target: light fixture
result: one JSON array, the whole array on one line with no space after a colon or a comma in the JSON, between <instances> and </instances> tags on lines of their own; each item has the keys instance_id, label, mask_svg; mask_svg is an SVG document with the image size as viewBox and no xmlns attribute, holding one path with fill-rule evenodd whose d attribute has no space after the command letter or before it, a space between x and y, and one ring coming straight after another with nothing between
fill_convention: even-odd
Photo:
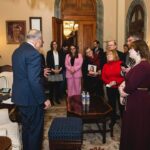
<instances>
[{"instance_id":1,"label":"light fixture","mask_svg":"<svg viewBox=\"0 0 150 150\"><path fill-rule=\"evenodd\" d=\"M68 38L69 38L70 34L73 32L78 30L78 24L73 21L63 21L63 30L64 28L63 32L65 37Z\"/></svg>"},{"instance_id":2,"label":"light fixture","mask_svg":"<svg viewBox=\"0 0 150 150\"><path fill-rule=\"evenodd\" d=\"M75 23L77 24L74 24L74 30L77 31L79 27L79 24Z\"/></svg>"}]
</instances>

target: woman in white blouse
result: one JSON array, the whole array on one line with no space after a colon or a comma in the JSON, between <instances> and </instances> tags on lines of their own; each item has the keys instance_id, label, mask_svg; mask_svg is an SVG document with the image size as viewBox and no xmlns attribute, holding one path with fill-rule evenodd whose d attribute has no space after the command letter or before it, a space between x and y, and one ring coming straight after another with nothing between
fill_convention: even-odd
<instances>
[{"instance_id":1,"label":"woman in white blouse","mask_svg":"<svg viewBox=\"0 0 150 150\"><path fill-rule=\"evenodd\" d=\"M51 45L51 49L47 52L47 55L46 59L47 65L50 69L50 74L48 78L49 84L49 90L50 88L49 94L51 101L52 99L52 104L54 100L57 104L60 104L60 94L61 96L60 91L60 85L63 79L62 74L62 70L64 69L63 58L62 54L61 53L58 49L57 43L56 41L52 41L50 47Z\"/></svg>"}]
</instances>

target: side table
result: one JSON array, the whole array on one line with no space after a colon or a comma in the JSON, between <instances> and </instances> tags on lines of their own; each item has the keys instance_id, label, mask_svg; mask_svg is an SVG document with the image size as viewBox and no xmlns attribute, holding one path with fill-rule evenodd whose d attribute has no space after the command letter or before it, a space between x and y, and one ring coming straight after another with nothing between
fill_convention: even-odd
<instances>
[{"instance_id":1,"label":"side table","mask_svg":"<svg viewBox=\"0 0 150 150\"><path fill-rule=\"evenodd\" d=\"M101 134L103 139L103 143L106 143L106 133L109 132L112 138L113 136L113 127L109 128L107 128L106 123L111 120L112 107L106 102L104 97L99 97L95 96L91 97L90 101L90 105L87 106L89 107L84 108L85 106L82 105L82 102L81 95L75 95L73 96L68 98L67 101L67 116L72 116L81 118L83 122L83 124L86 123L94 123L97 125L98 129L96 130L91 129L89 130L84 130L83 133L99 133Z\"/></svg>"}]
</instances>

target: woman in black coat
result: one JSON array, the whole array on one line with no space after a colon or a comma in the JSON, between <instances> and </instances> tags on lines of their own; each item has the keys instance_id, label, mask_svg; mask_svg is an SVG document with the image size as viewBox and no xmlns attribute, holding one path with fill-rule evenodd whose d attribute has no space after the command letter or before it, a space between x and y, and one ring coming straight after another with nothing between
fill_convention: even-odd
<instances>
[{"instance_id":1,"label":"woman in black coat","mask_svg":"<svg viewBox=\"0 0 150 150\"><path fill-rule=\"evenodd\" d=\"M46 60L48 68L50 68L50 74L48 78L49 84L50 94L49 92L50 100L51 98L53 102L54 101L58 104L60 104L60 96L61 94L60 89L60 85L63 80L62 72L64 68L63 57L60 51L58 51L57 44L57 42L56 41L52 41L51 44L51 50L48 51L47 54Z\"/></svg>"},{"instance_id":2,"label":"woman in black coat","mask_svg":"<svg viewBox=\"0 0 150 150\"><path fill-rule=\"evenodd\" d=\"M100 61L98 55L93 53L92 49L91 48L87 48L86 50L85 48L85 57L84 57L82 69L83 73L83 86L84 90L90 92L91 95L99 96L103 96L104 95L103 88L103 84L101 78L101 74Z\"/></svg>"}]
</instances>

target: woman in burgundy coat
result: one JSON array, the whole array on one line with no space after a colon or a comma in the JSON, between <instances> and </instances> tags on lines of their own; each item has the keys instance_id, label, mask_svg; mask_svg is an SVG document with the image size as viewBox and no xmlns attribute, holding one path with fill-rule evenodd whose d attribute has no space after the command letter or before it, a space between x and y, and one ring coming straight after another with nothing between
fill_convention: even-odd
<instances>
[{"instance_id":1,"label":"woman in burgundy coat","mask_svg":"<svg viewBox=\"0 0 150 150\"><path fill-rule=\"evenodd\" d=\"M120 93L122 97L126 97L125 108L126 108L124 112L122 126L121 135L120 150L150 150L150 90L149 92L150 86L150 54L149 49L147 45L144 41L140 40L133 42L129 51L129 56L133 59L134 59L136 63L134 67L126 74L125 85L125 87ZM123 103L122 100L121 103Z\"/></svg>"},{"instance_id":2,"label":"woman in burgundy coat","mask_svg":"<svg viewBox=\"0 0 150 150\"><path fill-rule=\"evenodd\" d=\"M84 54L85 52L85 56L84 58L82 67L83 77L83 86L84 90L89 92L91 94L89 95L98 96L102 96L104 95L103 88L103 84L101 78L101 73L100 60L98 55L93 53L93 50L89 47L85 49Z\"/></svg>"}]
</instances>

